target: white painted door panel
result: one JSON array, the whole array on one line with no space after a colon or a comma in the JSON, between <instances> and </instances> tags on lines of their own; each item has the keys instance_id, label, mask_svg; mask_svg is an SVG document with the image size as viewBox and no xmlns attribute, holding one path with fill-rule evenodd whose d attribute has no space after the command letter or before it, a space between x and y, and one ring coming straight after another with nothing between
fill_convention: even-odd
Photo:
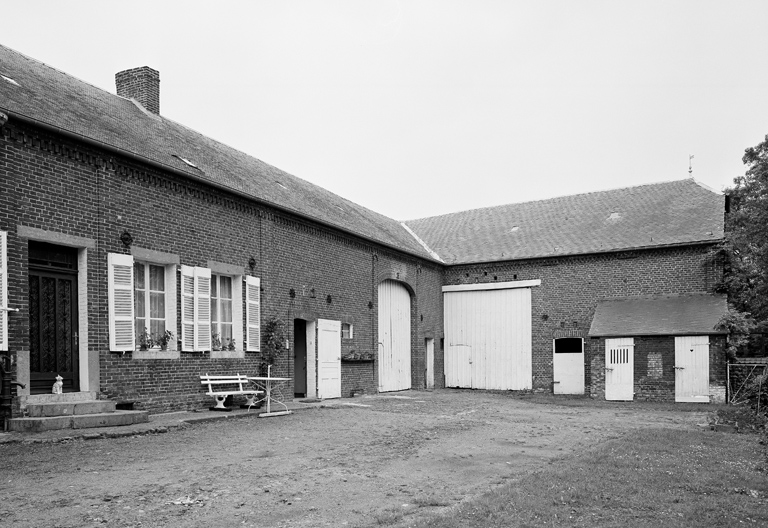
<instances>
[{"instance_id":1,"label":"white painted door panel","mask_svg":"<svg viewBox=\"0 0 768 528\"><path fill-rule=\"evenodd\" d=\"M410 309L410 296L406 288L396 281L386 280L379 284L378 291L378 325L379 345L378 349L379 377L379 392L399 391L411 388L411 342Z\"/></svg>"},{"instance_id":2,"label":"white painted door panel","mask_svg":"<svg viewBox=\"0 0 768 528\"><path fill-rule=\"evenodd\" d=\"M430 389L434 388L435 381L434 370L434 338L427 338L425 344L425 352L426 372L425 376L426 380L426 388Z\"/></svg>"},{"instance_id":3,"label":"white painted door panel","mask_svg":"<svg viewBox=\"0 0 768 528\"><path fill-rule=\"evenodd\" d=\"M506 289L445 292L444 297L444 311L446 351L445 360L446 386L500 390L523 390L531 388L532 376L531 333L531 288Z\"/></svg>"},{"instance_id":4,"label":"white painted door panel","mask_svg":"<svg viewBox=\"0 0 768 528\"><path fill-rule=\"evenodd\" d=\"M553 390L554 394L584 394L585 386L584 349L583 339L577 338L567 338L570 339L576 339L580 344L579 350L567 349L567 352L563 352L563 346L558 351L557 340L553 341Z\"/></svg>"},{"instance_id":5,"label":"white painted door panel","mask_svg":"<svg viewBox=\"0 0 768 528\"><path fill-rule=\"evenodd\" d=\"M318 397L324 399L341 397L341 321L318 319Z\"/></svg>"},{"instance_id":6,"label":"white painted door panel","mask_svg":"<svg viewBox=\"0 0 768 528\"><path fill-rule=\"evenodd\" d=\"M634 338L620 338L618 339L606 339L605 344L605 400L628 401L633 400L634 394Z\"/></svg>"},{"instance_id":7,"label":"white painted door panel","mask_svg":"<svg viewBox=\"0 0 768 528\"><path fill-rule=\"evenodd\" d=\"M709 402L709 336L684 336L675 338L675 402L700 402L705 403Z\"/></svg>"}]
</instances>

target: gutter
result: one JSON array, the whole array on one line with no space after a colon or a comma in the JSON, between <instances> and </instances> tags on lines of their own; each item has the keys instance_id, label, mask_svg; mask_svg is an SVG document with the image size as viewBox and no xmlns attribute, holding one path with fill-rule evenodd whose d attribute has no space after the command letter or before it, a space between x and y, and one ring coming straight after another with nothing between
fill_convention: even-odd
<instances>
[{"instance_id":1,"label":"gutter","mask_svg":"<svg viewBox=\"0 0 768 528\"><path fill-rule=\"evenodd\" d=\"M287 207L278 205L246 193L162 163L139 155L116 146L93 139L78 133L69 131L58 126L49 124L28 116L7 110L1 109L7 115L21 122L76 141L85 143L95 148L105 150L115 155L126 157L141 164L204 184L227 192L248 200L298 217L329 228L349 234L367 241L376 245L382 246L420 259L429 261L431 259L404 249L343 228L339 226L310 216ZM438 259L436 262L442 264Z\"/></svg>"}]
</instances>

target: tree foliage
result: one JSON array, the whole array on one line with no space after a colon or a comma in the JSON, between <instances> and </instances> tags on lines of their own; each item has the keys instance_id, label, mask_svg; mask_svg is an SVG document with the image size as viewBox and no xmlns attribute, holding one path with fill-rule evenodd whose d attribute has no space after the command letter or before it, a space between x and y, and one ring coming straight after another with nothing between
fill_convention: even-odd
<instances>
[{"instance_id":1,"label":"tree foliage","mask_svg":"<svg viewBox=\"0 0 768 528\"><path fill-rule=\"evenodd\" d=\"M734 178L734 186L726 191L730 200L730 211L726 218L726 234L725 249L728 259L724 281L731 302L736 310L750 315L756 325L756 331L768 332L768 134L758 146L746 149L743 161L747 168L745 175Z\"/></svg>"}]
</instances>

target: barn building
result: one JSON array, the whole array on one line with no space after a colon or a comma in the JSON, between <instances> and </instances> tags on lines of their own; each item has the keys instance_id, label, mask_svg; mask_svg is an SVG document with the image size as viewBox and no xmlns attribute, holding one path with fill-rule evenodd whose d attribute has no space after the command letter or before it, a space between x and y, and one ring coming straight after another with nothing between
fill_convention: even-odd
<instances>
[{"instance_id":1,"label":"barn building","mask_svg":"<svg viewBox=\"0 0 768 528\"><path fill-rule=\"evenodd\" d=\"M159 73L147 66L117 73L115 95L0 45L0 353L4 357L4 414L18 418L33 404L49 400L56 376L62 376L64 391L59 400L112 400L154 413L209 404L199 379L200 374L258 373L270 359L267 348L277 340L285 350L271 361L274 374L290 378L288 397L336 398L353 394L448 386L506 390L548 390L616 399L680 399L678 392L693 391L698 402L724 397L724 336L714 328L725 309L725 298L712 292L721 275L716 246L723 239L723 196L690 179L463 212L401 223L371 211L160 115ZM676 358L679 350L696 350L695 368ZM683 370L697 378L678 387Z\"/></svg>"}]
</instances>

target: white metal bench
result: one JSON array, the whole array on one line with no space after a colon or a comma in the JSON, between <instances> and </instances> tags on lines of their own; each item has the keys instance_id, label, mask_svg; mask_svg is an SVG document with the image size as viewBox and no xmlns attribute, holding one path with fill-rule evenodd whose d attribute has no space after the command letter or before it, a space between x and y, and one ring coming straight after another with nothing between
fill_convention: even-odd
<instances>
[{"instance_id":1,"label":"white metal bench","mask_svg":"<svg viewBox=\"0 0 768 528\"><path fill-rule=\"evenodd\" d=\"M227 396L236 395L244 395L246 398L246 403L249 407L254 405L256 396L264 393L265 391L249 388L249 381L246 375L210 375L206 373L205 375L200 375L201 385L207 385L208 389L206 395L214 397L217 405L210 410L218 410L227 411L232 410L224 405Z\"/></svg>"}]
</instances>

